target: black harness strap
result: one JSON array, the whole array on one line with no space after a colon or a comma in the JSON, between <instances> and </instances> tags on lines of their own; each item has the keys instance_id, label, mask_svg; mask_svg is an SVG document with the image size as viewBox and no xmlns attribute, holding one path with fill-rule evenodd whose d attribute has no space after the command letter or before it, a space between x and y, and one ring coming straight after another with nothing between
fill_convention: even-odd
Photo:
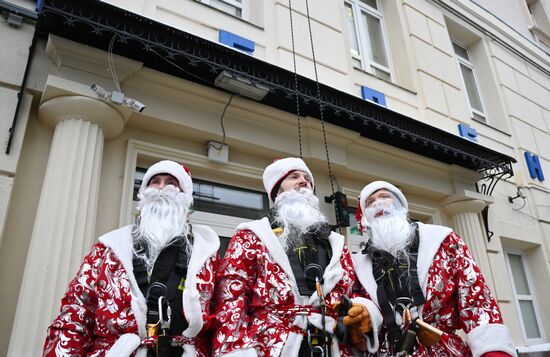
<instances>
[{"instance_id":1,"label":"black harness strap","mask_svg":"<svg viewBox=\"0 0 550 357\"><path fill-rule=\"evenodd\" d=\"M403 334L396 322L396 313L402 314L404 307L418 306L426 302L418 278L417 265L419 241L418 225L415 224L415 234L411 243L408 248L408 252L409 260L408 264L404 264L388 252L382 250L376 249L368 243L362 253L369 255L373 264L373 273L377 286L377 297L382 312L384 324L387 330L387 340L394 351L398 351Z\"/></svg>"},{"instance_id":2,"label":"black harness strap","mask_svg":"<svg viewBox=\"0 0 550 357\"><path fill-rule=\"evenodd\" d=\"M294 274L300 295L309 297L316 292L316 279L319 279L321 285L324 272L329 263L332 256L332 251L328 237L332 231L328 224L321 224L309 228L308 232L304 234L302 238L303 242L302 246L298 247L287 253L291 268ZM300 357L322 356L323 355L330 356L331 337L325 331L308 324L308 335L304 337L299 352ZM277 213L273 208L268 214L268 218L273 229L279 228L275 218ZM324 312L322 308L321 311L324 323Z\"/></svg>"},{"instance_id":3,"label":"black harness strap","mask_svg":"<svg viewBox=\"0 0 550 357\"><path fill-rule=\"evenodd\" d=\"M418 224L414 223L415 229L415 237L410 247L409 254L410 260L409 269L410 279L413 283L409 285L409 290L410 296L413 302L411 306L418 306L424 304L426 301L425 297L423 293L419 282L417 266L418 255L419 241L419 229ZM404 277L402 274L402 278Z\"/></svg>"},{"instance_id":4,"label":"black harness strap","mask_svg":"<svg viewBox=\"0 0 550 357\"><path fill-rule=\"evenodd\" d=\"M184 316L183 310L182 291L179 287L183 283L187 273L187 256L185 248L185 240L180 238L175 240L174 242L163 249L156 260L150 277L148 277L147 270L143 261L134 255L133 261L134 271L134 275L140 289L146 298L147 306L147 324L156 324L159 320L159 309L158 300L161 295L165 297L172 311L170 329L170 336L179 335L187 328L188 324ZM161 348L160 343L161 339L159 337L159 343L158 356L181 356L182 351L182 347L172 347L168 345ZM166 318L166 308L163 308L162 314ZM154 351L150 351L153 356L155 356ZM166 339L169 344L169 337ZM192 241L192 236L190 236L190 241Z\"/></svg>"}]
</instances>

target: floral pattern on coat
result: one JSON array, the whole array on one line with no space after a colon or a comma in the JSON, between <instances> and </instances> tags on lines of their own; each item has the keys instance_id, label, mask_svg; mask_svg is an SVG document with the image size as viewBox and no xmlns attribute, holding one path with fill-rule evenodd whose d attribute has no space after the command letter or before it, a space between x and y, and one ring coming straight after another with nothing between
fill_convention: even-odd
<instances>
[{"instance_id":1,"label":"floral pattern on coat","mask_svg":"<svg viewBox=\"0 0 550 357\"><path fill-rule=\"evenodd\" d=\"M303 304L293 288L295 281L273 256L258 236L250 230L238 230L232 238L218 271L214 310L216 314L218 327L213 341L214 355L218 356L224 354L252 349L260 356L281 356L291 334L303 334L305 324L297 321L302 317L292 310L294 306ZM366 297L366 293L361 287L354 273L349 250L344 245L337 268L342 270L342 275L332 290L326 294L327 316L336 316L333 305L341 300L342 295ZM338 348L342 356L351 356L350 347L339 344ZM286 256L279 243L277 250ZM327 274L325 271L325 283Z\"/></svg>"},{"instance_id":2,"label":"floral pattern on coat","mask_svg":"<svg viewBox=\"0 0 550 357\"><path fill-rule=\"evenodd\" d=\"M134 307L145 303L143 295L133 284L122 261L131 262L131 256L120 259L113 250L102 243L97 243L92 247L91 251L84 259L79 271L71 283L61 302L60 312L48 330L43 352L43 356L104 356L123 334L134 334L144 338L145 325L140 328L137 321L144 320L143 312L134 312ZM214 274L218 259L215 253L208 258L204 257L205 263L197 269L196 276L192 279L195 283L202 315L203 326L201 331L195 339L195 347L199 356L209 356L209 343L204 332L209 328L210 305L214 286ZM130 247L126 247L125 251L132 251ZM188 310L184 299L184 309ZM188 271L188 280L192 273ZM140 318L135 317L141 314Z\"/></svg>"},{"instance_id":3,"label":"floral pattern on coat","mask_svg":"<svg viewBox=\"0 0 550 357\"><path fill-rule=\"evenodd\" d=\"M480 325L493 324L502 324L503 320L497 303L486 283L484 277L465 243L456 233L452 232L443 242L434 258L428 274L426 301L422 310L423 319L429 323L445 332L441 342L435 346L427 348L424 352L419 350L413 355L418 356L471 356L472 352L465 341L453 332L461 329L467 333Z\"/></svg>"},{"instance_id":4,"label":"floral pattern on coat","mask_svg":"<svg viewBox=\"0 0 550 357\"><path fill-rule=\"evenodd\" d=\"M509 329L504 325L500 310L479 268L464 241L448 227L418 223L420 236L417 265L419 282L426 299L425 304L420 307L421 312L420 317L426 322L441 330L445 333L437 345L428 348L417 343L412 356L480 356L487 352L500 351L515 356L515 349ZM357 254L353 258L359 280L371 296L375 295L377 286L372 273L372 262L366 254ZM385 328L381 328L378 356L387 356L386 333ZM456 334L456 330L463 330L468 336L468 343ZM401 317L396 316L397 323L401 323ZM377 297L372 299L377 304Z\"/></svg>"}]
</instances>

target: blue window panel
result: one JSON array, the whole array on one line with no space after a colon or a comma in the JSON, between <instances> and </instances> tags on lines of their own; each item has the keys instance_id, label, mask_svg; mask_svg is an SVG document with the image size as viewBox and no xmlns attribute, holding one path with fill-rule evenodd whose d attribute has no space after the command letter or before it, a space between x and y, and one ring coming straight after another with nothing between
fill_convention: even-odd
<instances>
[{"instance_id":1,"label":"blue window panel","mask_svg":"<svg viewBox=\"0 0 550 357\"><path fill-rule=\"evenodd\" d=\"M387 107L384 93L380 92L368 87L362 85L361 90L361 94L363 99L371 101L376 103L382 106Z\"/></svg>"},{"instance_id":2,"label":"blue window panel","mask_svg":"<svg viewBox=\"0 0 550 357\"><path fill-rule=\"evenodd\" d=\"M461 137L466 138L466 139L477 143L477 132L475 129L468 126L464 124L458 124L459 134Z\"/></svg>"},{"instance_id":3,"label":"blue window panel","mask_svg":"<svg viewBox=\"0 0 550 357\"><path fill-rule=\"evenodd\" d=\"M242 37L232 33L224 30L219 30L219 42L223 44L246 52L250 54L254 53L255 47L255 42Z\"/></svg>"},{"instance_id":4,"label":"blue window panel","mask_svg":"<svg viewBox=\"0 0 550 357\"><path fill-rule=\"evenodd\" d=\"M524 155L529 172L531 178L535 179L535 178L539 180L540 181L544 181L544 177L542 168L541 166L539 157L529 152L525 152Z\"/></svg>"}]
</instances>

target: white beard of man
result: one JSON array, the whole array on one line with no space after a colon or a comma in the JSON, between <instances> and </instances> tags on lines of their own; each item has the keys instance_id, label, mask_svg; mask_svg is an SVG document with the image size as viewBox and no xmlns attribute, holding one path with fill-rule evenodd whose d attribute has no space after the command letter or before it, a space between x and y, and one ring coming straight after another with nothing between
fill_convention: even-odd
<instances>
[{"instance_id":1,"label":"white beard of man","mask_svg":"<svg viewBox=\"0 0 550 357\"><path fill-rule=\"evenodd\" d=\"M411 242L413 237L414 229L408 221L406 208L396 208L392 206L390 209L386 208L384 215L376 218L369 222L366 213L362 219L362 225L367 228L366 236L370 243L373 247L388 252L398 259L404 259L408 262L408 247Z\"/></svg>"},{"instance_id":2,"label":"white beard of man","mask_svg":"<svg viewBox=\"0 0 550 357\"><path fill-rule=\"evenodd\" d=\"M146 188L137 195L140 200L137 208L140 213L132 234L134 238L134 243L141 243L146 249L142 252L135 252L136 255L143 260L148 270L151 271L158 256L164 247L171 243L174 238L182 236L185 240L187 255L188 259L191 253L192 247L187 237L189 231L188 216L190 207L193 201L192 195L181 192L174 186L168 185L162 189L150 188Z\"/></svg>"},{"instance_id":3,"label":"white beard of man","mask_svg":"<svg viewBox=\"0 0 550 357\"><path fill-rule=\"evenodd\" d=\"M281 193L276 198L274 204L276 211L275 221L284 229L279 239L284 248L287 252L303 243L302 235L308 232L308 228L328 222L326 218L319 209L319 199L314 195L312 190L302 187L299 191L293 190Z\"/></svg>"}]
</instances>

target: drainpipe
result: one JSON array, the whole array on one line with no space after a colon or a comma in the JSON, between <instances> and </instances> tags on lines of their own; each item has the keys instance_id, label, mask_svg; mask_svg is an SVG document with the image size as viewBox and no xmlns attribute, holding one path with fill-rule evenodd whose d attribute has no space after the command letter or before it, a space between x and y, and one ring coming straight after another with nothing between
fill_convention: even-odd
<instances>
[{"instance_id":1,"label":"drainpipe","mask_svg":"<svg viewBox=\"0 0 550 357\"><path fill-rule=\"evenodd\" d=\"M37 41L38 25L37 27L38 17L37 13L31 11L25 8L15 5L3 0L0 0L0 10L8 12L8 18L11 14L34 22L35 26L33 36L30 47L25 70L21 84L19 88L18 97L13 119L12 124L9 130L9 136L5 152L5 154L9 155L14 135L22 99L25 91L27 79L29 74L33 56L35 51L35 46ZM40 14L42 3L40 0L36 3L38 15Z\"/></svg>"}]
</instances>

